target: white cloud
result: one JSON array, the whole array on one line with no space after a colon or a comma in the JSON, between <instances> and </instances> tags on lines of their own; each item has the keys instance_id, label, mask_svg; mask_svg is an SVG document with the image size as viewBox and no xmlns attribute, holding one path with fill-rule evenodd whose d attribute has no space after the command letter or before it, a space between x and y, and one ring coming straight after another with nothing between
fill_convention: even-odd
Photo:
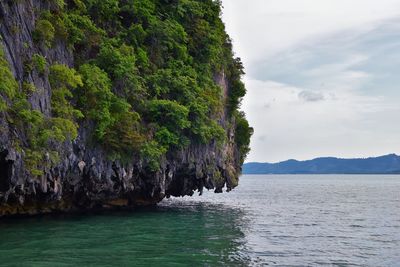
<instances>
[{"instance_id":1,"label":"white cloud","mask_svg":"<svg viewBox=\"0 0 400 267\"><path fill-rule=\"evenodd\" d=\"M299 99L298 95L307 90L269 81L246 80L246 86L251 89L243 104L243 109L246 110L249 121L256 131L252 143L252 151L247 161L268 161L273 162L291 158L306 159L322 156L337 156L346 157L375 155L391 153L397 148L399 152L400 147L393 146L397 140L400 129L400 124L393 121L399 121L398 116L400 110L399 106L387 106L383 98L359 95L354 92L341 92L335 98L331 97L327 98L323 101L309 102ZM380 136L385 136L385 138L376 138ZM376 128L377 124L383 126Z\"/></svg>"},{"instance_id":2,"label":"white cloud","mask_svg":"<svg viewBox=\"0 0 400 267\"><path fill-rule=\"evenodd\" d=\"M398 71L400 67L400 4L399 0L304 0L222 0L225 7L224 16L228 33L233 37L235 50L244 62L247 71L246 82L248 93L243 102L243 110L247 113L251 124L255 129L255 135L252 141L252 149L248 161L277 161L292 158L305 159L320 156L361 157L400 152L400 91L397 86L400 82Z\"/></svg>"},{"instance_id":3,"label":"white cloud","mask_svg":"<svg viewBox=\"0 0 400 267\"><path fill-rule=\"evenodd\" d=\"M374 23L400 14L400 1L395 0L354 0L243 0L223 0L223 12L228 32L233 37L235 49L247 65L264 59L277 53L288 49L300 43L307 43L313 38L319 38L324 35L344 30L358 28L362 33L374 27Z\"/></svg>"}]
</instances>

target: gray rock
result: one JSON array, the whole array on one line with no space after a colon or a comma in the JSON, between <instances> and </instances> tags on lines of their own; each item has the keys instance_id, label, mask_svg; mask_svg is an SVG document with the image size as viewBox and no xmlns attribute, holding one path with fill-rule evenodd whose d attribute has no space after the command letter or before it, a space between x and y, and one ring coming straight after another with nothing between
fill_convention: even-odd
<instances>
[{"instance_id":1,"label":"gray rock","mask_svg":"<svg viewBox=\"0 0 400 267\"><path fill-rule=\"evenodd\" d=\"M225 109L220 115L219 121L229 134L231 141L226 143L222 148L213 143L205 145L192 145L187 148L168 155L161 164L162 168L157 172L149 172L144 163L134 157L128 162L110 161L106 151L99 146L87 148L91 134L88 126L80 125L78 138L73 142L66 142L60 149L61 160L59 164L44 169L44 175L39 179L30 177L24 166L23 158L24 152L16 149L12 142L12 137L26 142L24 134L10 127L4 114L0 114L0 207L0 216L20 213L33 214L57 210L65 211L94 209L100 207L154 205L165 197L191 195L196 191L203 192L204 187L220 193L225 186L229 190L236 186L240 168L238 152L233 140L234 134L234 122ZM66 44L59 41L50 49L35 45L32 38L36 16L34 10L40 10L48 6L48 1L31 0L23 1L0 1L0 45L4 46L6 58L14 74L21 87L24 76L24 59L29 58L36 53L43 54L50 64L57 62L74 67L73 53L68 49ZM50 84L46 75L42 77L33 71L26 79L40 89L31 96L29 101L33 108L41 111L47 116L51 116L51 91ZM221 85L221 91L226 99L229 89L224 72L215 75L216 82Z\"/></svg>"}]
</instances>

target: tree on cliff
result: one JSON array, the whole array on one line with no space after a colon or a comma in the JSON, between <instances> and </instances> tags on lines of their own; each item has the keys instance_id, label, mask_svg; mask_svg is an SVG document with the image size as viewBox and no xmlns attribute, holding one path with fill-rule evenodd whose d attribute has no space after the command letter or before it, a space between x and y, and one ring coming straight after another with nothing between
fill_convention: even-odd
<instances>
[{"instance_id":1,"label":"tree on cliff","mask_svg":"<svg viewBox=\"0 0 400 267\"><path fill-rule=\"evenodd\" d=\"M210 183L220 191L225 184L230 188L236 186L240 168L249 150L249 142L252 132L243 113L238 111L241 100L246 91L241 79L244 73L241 61L233 55L231 42L221 18L221 2L211 0L37 0L37 7L30 11L28 3L0 3L0 12L2 23L0 31L6 41L0 40L0 118L4 126L0 130L0 136L7 136L7 140L0 144L0 152L13 150L24 167L24 177L15 182L11 188L26 188L24 183L33 183L47 176L68 160L75 159L67 153L73 153L79 142L84 142L83 146L100 150L107 163L130 166L137 163L136 170L162 175L169 171L168 160L203 147L218 153L219 159L215 160L215 153L207 152L202 163L186 156L186 168L197 169L189 175L202 178L201 182L193 179L191 187L202 190L204 183ZM21 13L32 18L23 18L34 23L18 23L21 18L13 15L22 5ZM94 175L112 177L108 170L102 174L92 171ZM23 70L16 74L19 67L15 62L23 62ZM79 155L87 161L90 154ZM63 177L70 174L64 169ZM15 47L9 47L15 41ZM181 194L190 194L191 190Z\"/></svg>"}]
</instances>

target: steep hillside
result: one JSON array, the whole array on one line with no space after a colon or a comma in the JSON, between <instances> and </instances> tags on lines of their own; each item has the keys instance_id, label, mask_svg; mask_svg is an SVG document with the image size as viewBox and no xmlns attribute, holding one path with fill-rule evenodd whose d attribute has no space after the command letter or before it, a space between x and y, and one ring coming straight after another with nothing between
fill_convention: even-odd
<instances>
[{"instance_id":1,"label":"steep hillside","mask_svg":"<svg viewBox=\"0 0 400 267\"><path fill-rule=\"evenodd\" d=\"M246 91L241 80L243 69L240 59L234 57L230 40L220 19L221 5L219 1L171 0L5 0L0 3L0 215L19 214L33 214L46 212L110 208L121 206L151 205L169 196L192 195L195 190L212 189L220 193L225 185L229 191L237 185L242 163L249 149L249 140L252 130L238 107Z\"/></svg>"}]
</instances>

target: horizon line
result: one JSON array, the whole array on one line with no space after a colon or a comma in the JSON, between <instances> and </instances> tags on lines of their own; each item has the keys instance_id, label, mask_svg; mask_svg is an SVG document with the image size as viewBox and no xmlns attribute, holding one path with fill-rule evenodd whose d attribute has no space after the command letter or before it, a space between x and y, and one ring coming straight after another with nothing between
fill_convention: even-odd
<instances>
[{"instance_id":1,"label":"horizon line","mask_svg":"<svg viewBox=\"0 0 400 267\"><path fill-rule=\"evenodd\" d=\"M395 153L388 153L390 154L386 154L378 156L359 157L349 158L344 158L332 156L325 156L317 157L310 159L301 160L293 159L293 158L285 160L274 162L268 162L252 161L246 162L242 165L247 164L253 163L262 164L278 164L283 162L292 161L302 162L315 160L318 159L328 158L339 159L349 160L356 159L364 159L377 158L381 157L394 155L399 157L400 155Z\"/></svg>"}]
</instances>

